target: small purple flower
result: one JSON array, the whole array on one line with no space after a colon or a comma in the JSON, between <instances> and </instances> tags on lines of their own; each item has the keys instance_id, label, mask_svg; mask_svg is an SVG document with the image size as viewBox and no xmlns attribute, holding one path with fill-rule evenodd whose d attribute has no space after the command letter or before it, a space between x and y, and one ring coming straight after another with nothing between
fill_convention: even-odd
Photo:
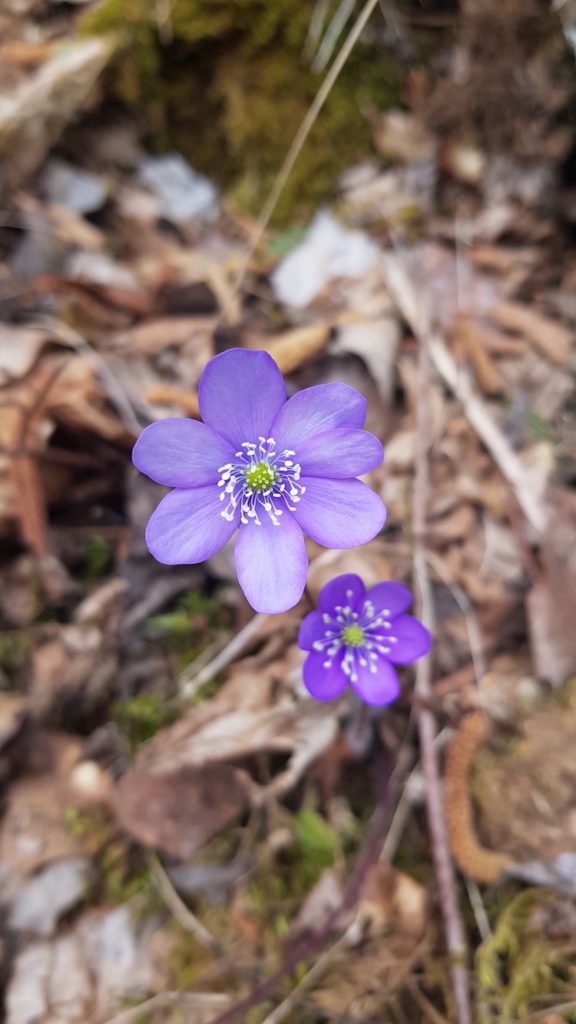
<instances>
[{"instance_id":1,"label":"small purple flower","mask_svg":"<svg viewBox=\"0 0 576 1024\"><path fill-rule=\"evenodd\" d=\"M298 641L301 648L309 653L303 668L303 680L310 694L317 700L331 700L341 695L349 685L365 703L380 706L389 704L399 696L400 686L394 665L408 665L430 651L431 639L429 632L419 620L404 613L412 602L411 591L401 583L390 581L379 583L367 591L361 579L353 574L345 574L331 580L320 592L318 602L319 610L309 613L301 624Z\"/></svg>"},{"instance_id":2,"label":"small purple flower","mask_svg":"<svg viewBox=\"0 0 576 1024\"><path fill-rule=\"evenodd\" d=\"M287 401L284 379L272 358L264 352L232 349L210 360L197 386L202 422L181 418L165 419L146 427L135 446L132 458L137 468L156 482L174 488L160 503L147 525L146 542L153 556L165 564L197 563L208 559L236 533L235 560L240 585L252 607L259 612L278 613L295 606L304 591L308 562L303 534L329 548L350 548L369 542L383 527L387 513L381 499L356 477L377 467L383 461L383 448L376 437L361 429L366 415L366 400L357 390L343 383L328 383L300 391Z\"/></svg>"}]
</instances>

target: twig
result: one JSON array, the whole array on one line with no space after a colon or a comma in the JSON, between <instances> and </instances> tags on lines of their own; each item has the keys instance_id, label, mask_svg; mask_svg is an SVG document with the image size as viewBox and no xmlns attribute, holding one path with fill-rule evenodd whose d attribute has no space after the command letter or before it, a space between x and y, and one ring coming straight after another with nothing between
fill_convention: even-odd
<instances>
[{"instance_id":1,"label":"twig","mask_svg":"<svg viewBox=\"0 0 576 1024\"><path fill-rule=\"evenodd\" d=\"M491 937L492 933L489 920L482 899L479 888L475 881L471 879L466 879L466 887L469 899L474 915L476 923L482 942L486 942Z\"/></svg>"},{"instance_id":2,"label":"twig","mask_svg":"<svg viewBox=\"0 0 576 1024\"><path fill-rule=\"evenodd\" d=\"M335 943L322 953L309 970L285 999L263 1020L261 1024L280 1024L297 1005L305 992L309 989L328 968L336 955L348 945L348 930Z\"/></svg>"},{"instance_id":3,"label":"twig","mask_svg":"<svg viewBox=\"0 0 576 1024\"><path fill-rule=\"evenodd\" d=\"M386 285L413 333L421 342L424 337L429 357L441 378L461 403L466 417L482 442L490 453L513 491L524 516L538 535L542 533L545 525L546 517L543 504L536 496L529 476L521 461L496 423L465 372L459 368L446 346L439 336L430 331L421 297L417 294L401 261L396 254L387 254L384 259Z\"/></svg>"},{"instance_id":4,"label":"twig","mask_svg":"<svg viewBox=\"0 0 576 1024\"><path fill-rule=\"evenodd\" d=\"M442 561L434 552L426 550L426 559L433 571L443 583L447 586L464 617L477 688L480 692L481 683L486 671L486 661L483 638L478 619L464 590L450 578L450 574L446 571Z\"/></svg>"},{"instance_id":5,"label":"twig","mask_svg":"<svg viewBox=\"0 0 576 1024\"><path fill-rule=\"evenodd\" d=\"M356 906L369 869L377 862L389 821L389 797L390 785L393 777L391 759L389 757L381 775L380 794L369 832L362 851L359 855L340 904L329 916L321 931L305 937L296 943L287 954L281 967L266 980L257 986L243 999L215 1019L209 1024L234 1024L239 1021L245 1021L249 1011L274 994L280 982L294 971L298 964L317 956L327 945L333 932L345 914Z\"/></svg>"},{"instance_id":6,"label":"twig","mask_svg":"<svg viewBox=\"0 0 576 1024\"><path fill-rule=\"evenodd\" d=\"M258 613L242 628L212 660L198 671L196 671L197 661L192 663L181 677L180 682L180 693L183 698L191 698L205 685L242 653L249 644L256 640L267 618L266 614Z\"/></svg>"},{"instance_id":7,"label":"twig","mask_svg":"<svg viewBox=\"0 0 576 1024\"><path fill-rule=\"evenodd\" d=\"M324 79L293 140L278 173L255 227L252 242L241 264L235 284L235 290L240 289L250 263L259 246L280 197L305 143L334 85L371 15L378 4L380 0L367 0L345 40L329 71Z\"/></svg>"},{"instance_id":8,"label":"twig","mask_svg":"<svg viewBox=\"0 0 576 1024\"><path fill-rule=\"evenodd\" d=\"M170 1003L186 1002L190 1005L207 1009L211 1007L217 1008L218 1006L229 1002L229 997L224 994L208 992L204 993L189 993L176 990L160 992L141 1003L122 1012L107 1020L104 1024L131 1024L140 1019L142 1014Z\"/></svg>"},{"instance_id":9,"label":"twig","mask_svg":"<svg viewBox=\"0 0 576 1024\"><path fill-rule=\"evenodd\" d=\"M417 710L417 716L428 817L439 897L444 923L447 949L451 958L452 987L458 1024L471 1024L472 1019L467 971L465 964L466 944L457 896L455 874L450 852L443 805L439 761L436 746L437 728L434 714L430 708L432 696L431 660L428 656L418 661L416 669L416 694L421 697ZM431 586L426 559L426 520L429 484L428 446L429 442L429 361L428 338L424 330L419 333L419 380L417 410L415 479L413 495L414 577L420 603L422 621L432 631L434 623L434 613Z\"/></svg>"},{"instance_id":10,"label":"twig","mask_svg":"<svg viewBox=\"0 0 576 1024\"><path fill-rule=\"evenodd\" d=\"M155 853L149 853L149 860L150 868L158 889L171 912L182 927L188 932L205 948L217 956L221 956L223 952L221 945L190 910L178 894Z\"/></svg>"}]
</instances>

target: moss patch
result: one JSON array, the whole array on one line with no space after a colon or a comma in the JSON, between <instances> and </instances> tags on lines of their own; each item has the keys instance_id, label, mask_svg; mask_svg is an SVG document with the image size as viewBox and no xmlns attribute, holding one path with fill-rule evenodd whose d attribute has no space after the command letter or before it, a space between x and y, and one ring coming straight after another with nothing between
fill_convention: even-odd
<instances>
[{"instance_id":1,"label":"moss patch","mask_svg":"<svg viewBox=\"0 0 576 1024\"><path fill-rule=\"evenodd\" d=\"M305 4L295 5L292 0L174 0L170 22L162 31L155 18L155 7L146 0L107 0L82 20L83 33L120 32L125 44L113 74L112 92L128 103L141 106L150 133L149 144L161 149L174 147L188 157L194 168L216 179L238 205L252 214L259 211L289 145L322 81L303 55L312 10ZM371 132L366 115L398 102L398 70L382 49L359 42L339 78L288 183L276 214L277 224L306 216L330 193L341 170L371 151Z\"/></svg>"}]
</instances>

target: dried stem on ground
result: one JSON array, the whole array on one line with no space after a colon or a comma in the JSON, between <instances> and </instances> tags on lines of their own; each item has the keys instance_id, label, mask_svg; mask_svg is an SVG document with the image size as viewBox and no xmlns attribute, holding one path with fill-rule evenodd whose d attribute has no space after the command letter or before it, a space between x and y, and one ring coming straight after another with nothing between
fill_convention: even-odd
<instances>
[{"instance_id":1,"label":"dried stem on ground","mask_svg":"<svg viewBox=\"0 0 576 1024\"><path fill-rule=\"evenodd\" d=\"M439 896L445 927L446 942L451 961L451 980L458 1024L471 1024L472 1019L467 969L465 964L466 943L457 895L455 874L449 846L443 803L439 762L436 745L437 725L431 706L432 697L431 662L430 655L416 663L416 691L421 700L417 709L417 716L428 817ZM414 579L420 604L420 618L429 629L433 631L434 613L431 586L426 558L426 515L429 485L428 443L429 435L429 356L427 335L423 332L419 336L419 381L417 411L416 465L413 498Z\"/></svg>"},{"instance_id":2,"label":"dried stem on ground","mask_svg":"<svg viewBox=\"0 0 576 1024\"><path fill-rule=\"evenodd\" d=\"M209 663L204 665L197 671L195 663L189 666L180 679L180 697L190 700L205 685L243 653L245 649L257 639L268 616L262 613L257 613L226 645Z\"/></svg>"},{"instance_id":3,"label":"dried stem on ground","mask_svg":"<svg viewBox=\"0 0 576 1024\"><path fill-rule=\"evenodd\" d=\"M247 271L260 244L282 193L305 143L331 91L369 19L380 0L366 0L330 69L323 81L292 142L255 226L252 242L241 264L235 284L235 291L240 289Z\"/></svg>"},{"instance_id":4,"label":"dried stem on ground","mask_svg":"<svg viewBox=\"0 0 576 1024\"><path fill-rule=\"evenodd\" d=\"M244 998L211 1022L211 1024L236 1024L245 1020L249 1011L267 999L274 997L280 983L295 970L298 965L320 955L325 949L343 917L356 906L370 867L377 862L388 827L390 815L389 797L393 775L391 758L387 758L380 774L380 795L368 834L363 848L359 855L340 904L329 917L321 931L305 937L288 950L281 967Z\"/></svg>"},{"instance_id":5,"label":"dried stem on ground","mask_svg":"<svg viewBox=\"0 0 576 1024\"><path fill-rule=\"evenodd\" d=\"M228 996L218 993L188 993L177 990L158 993L145 1001L118 1014L108 1020L104 1024L133 1024L142 1019L142 1015L161 1008L168 1007L173 1004L177 1006L182 1003L190 1008L201 1008L205 1012L211 1008L217 1008L228 1001Z\"/></svg>"},{"instance_id":6,"label":"dried stem on ground","mask_svg":"<svg viewBox=\"0 0 576 1024\"><path fill-rule=\"evenodd\" d=\"M461 403L464 414L480 439L492 456L511 488L524 515L538 536L542 534L546 519L544 505L535 497L533 484L520 459L496 423L486 405L463 370L459 368L448 349L439 336L430 331L426 315L422 310L423 304L412 285L406 269L397 255L389 254L384 259L384 270L386 286L416 338L425 339L429 358L439 376Z\"/></svg>"},{"instance_id":7,"label":"dried stem on ground","mask_svg":"<svg viewBox=\"0 0 576 1024\"><path fill-rule=\"evenodd\" d=\"M150 853L149 858L150 868L159 891L173 915L182 927L193 936L206 949L218 956L223 954L222 947L203 924L192 912L180 897L161 864L156 854Z\"/></svg>"}]
</instances>

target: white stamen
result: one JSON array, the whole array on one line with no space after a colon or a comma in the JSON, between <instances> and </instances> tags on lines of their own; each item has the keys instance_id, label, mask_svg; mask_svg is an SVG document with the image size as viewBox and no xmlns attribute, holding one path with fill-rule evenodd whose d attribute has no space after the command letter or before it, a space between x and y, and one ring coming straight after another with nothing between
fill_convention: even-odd
<instances>
[{"instance_id":1,"label":"white stamen","mask_svg":"<svg viewBox=\"0 0 576 1024\"><path fill-rule=\"evenodd\" d=\"M262 525L261 515L266 514L274 526L279 526L284 510L294 511L306 489L300 482L301 466L291 458L297 453L288 449L277 451L276 439L259 436L258 443L243 441L235 455L237 461L221 466L218 471L220 475L218 486L222 491L219 497L221 501L228 500L221 512L222 517L232 522L239 508L241 524L253 523L258 526Z\"/></svg>"}]
</instances>

